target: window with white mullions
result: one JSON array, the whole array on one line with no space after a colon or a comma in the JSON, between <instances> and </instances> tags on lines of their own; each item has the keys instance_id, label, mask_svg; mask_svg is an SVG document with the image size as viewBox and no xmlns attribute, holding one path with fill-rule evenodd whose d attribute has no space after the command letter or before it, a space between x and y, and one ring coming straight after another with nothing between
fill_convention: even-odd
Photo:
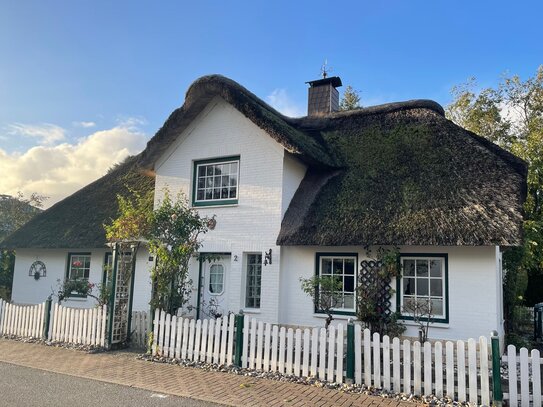
<instances>
[{"instance_id":1,"label":"window with white mullions","mask_svg":"<svg viewBox=\"0 0 543 407\"><path fill-rule=\"evenodd\" d=\"M195 204L230 203L236 203L238 198L239 168L239 158L230 160L226 158L224 161L216 160L199 161L195 163L195 169L194 202Z\"/></svg>"},{"instance_id":2,"label":"window with white mullions","mask_svg":"<svg viewBox=\"0 0 543 407\"><path fill-rule=\"evenodd\" d=\"M210 294L219 295L223 293L224 289L224 266L221 264L214 264L210 266L209 273L209 290Z\"/></svg>"},{"instance_id":3,"label":"window with white mullions","mask_svg":"<svg viewBox=\"0 0 543 407\"><path fill-rule=\"evenodd\" d=\"M90 268L91 254L69 254L68 280L81 280L83 279L88 280L89 278Z\"/></svg>"},{"instance_id":4,"label":"window with white mullions","mask_svg":"<svg viewBox=\"0 0 543 407\"><path fill-rule=\"evenodd\" d=\"M318 255L319 263L319 276L336 278L342 282L342 289L339 298L339 302L334 308L335 310L340 311L354 312L355 310L356 265L356 256L344 256L322 255Z\"/></svg>"},{"instance_id":5,"label":"window with white mullions","mask_svg":"<svg viewBox=\"0 0 543 407\"><path fill-rule=\"evenodd\" d=\"M431 305L433 318L446 318L446 285L445 258L439 257L413 257L407 256L401 258L402 271L403 273L400 286L400 305L402 310L406 308L410 309L409 303L424 301ZM410 316L404 310L403 315Z\"/></svg>"},{"instance_id":6,"label":"window with white mullions","mask_svg":"<svg viewBox=\"0 0 543 407\"><path fill-rule=\"evenodd\" d=\"M261 301L261 285L262 263L262 254L248 254L247 257L246 289L245 306L248 308L260 308Z\"/></svg>"}]
</instances>

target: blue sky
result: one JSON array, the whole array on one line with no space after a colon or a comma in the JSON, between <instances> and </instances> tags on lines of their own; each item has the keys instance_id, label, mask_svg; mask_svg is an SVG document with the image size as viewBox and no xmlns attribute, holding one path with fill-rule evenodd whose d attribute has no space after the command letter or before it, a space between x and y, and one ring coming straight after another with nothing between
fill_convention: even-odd
<instances>
[{"instance_id":1,"label":"blue sky","mask_svg":"<svg viewBox=\"0 0 543 407\"><path fill-rule=\"evenodd\" d=\"M20 160L31 149L39 146L57 153L60 145L72 146L72 153L97 132L104 138L115 128L124 140L133 136L137 139L124 153L134 153L161 126L173 109L181 105L187 88L199 76L218 72L232 78L286 113L305 114L307 91L304 82L317 78L323 59L327 59L335 75L361 92L363 104L368 105L417 98L433 99L445 105L450 101L450 88L474 75L482 86L494 85L505 71L525 77L532 74L543 61L543 44L541 30L542 2L448 1L258 2L227 1L16 1L0 0L0 154L0 160L10 160L12 167L0 166L0 171L20 171ZM0 183L0 193L13 192L16 181L7 186ZM30 190L28 185L20 185L21 190Z\"/></svg>"}]
</instances>

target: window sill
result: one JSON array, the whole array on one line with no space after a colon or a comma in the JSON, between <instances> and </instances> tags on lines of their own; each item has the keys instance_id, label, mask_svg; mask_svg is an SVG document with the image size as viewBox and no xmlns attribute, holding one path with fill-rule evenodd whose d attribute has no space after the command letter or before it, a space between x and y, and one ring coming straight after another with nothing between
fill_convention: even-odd
<instances>
[{"instance_id":1,"label":"window sill","mask_svg":"<svg viewBox=\"0 0 543 407\"><path fill-rule=\"evenodd\" d=\"M261 312L261 310L260 309L250 308L245 308L242 310L244 314L260 314Z\"/></svg>"},{"instance_id":2,"label":"window sill","mask_svg":"<svg viewBox=\"0 0 543 407\"><path fill-rule=\"evenodd\" d=\"M436 322L434 323L430 323L429 327L430 329L434 328L449 329L450 327L449 323L440 322ZM419 324L409 320L398 320L401 321L405 326L410 327L419 327Z\"/></svg>"},{"instance_id":3,"label":"window sill","mask_svg":"<svg viewBox=\"0 0 543 407\"><path fill-rule=\"evenodd\" d=\"M191 209L205 209L229 207L235 207L239 206L239 203L234 203L236 204L219 204L199 205L191 205Z\"/></svg>"},{"instance_id":4,"label":"window sill","mask_svg":"<svg viewBox=\"0 0 543 407\"><path fill-rule=\"evenodd\" d=\"M356 320L356 316L353 312L353 314L332 314L334 319L347 321L348 320ZM315 313L312 315L316 318L324 319L327 318L327 314L319 313Z\"/></svg>"}]
</instances>

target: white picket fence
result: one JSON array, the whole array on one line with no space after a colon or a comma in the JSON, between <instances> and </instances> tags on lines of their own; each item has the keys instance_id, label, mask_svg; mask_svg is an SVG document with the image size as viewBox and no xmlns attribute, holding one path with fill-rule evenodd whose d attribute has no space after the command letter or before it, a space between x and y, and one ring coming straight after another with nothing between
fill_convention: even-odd
<instances>
[{"instance_id":1,"label":"white picket fence","mask_svg":"<svg viewBox=\"0 0 543 407\"><path fill-rule=\"evenodd\" d=\"M163 311L156 310L155 314L154 323L152 351L153 355L211 363L232 365L234 349L234 314L213 320L213 319L196 320L182 317L173 316Z\"/></svg>"},{"instance_id":2,"label":"white picket fence","mask_svg":"<svg viewBox=\"0 0 543 407\"><path fill-rule=\"evenodd\" d=\"M9 303L0 299L0 335L14 336L28 338L41 338L43 334L43 323L45 308L45 303L34 305L17 305Z\"/></svg>"},{"instance_id":3,"label":"white picket fence","mask_svg":"<svg viewBox=\"0 0 543 407\"><path fill-rule=\"evenodd\" d=\"M376 332L372 336L369 330L362 331L358 324L355 328L355 382L406 394L446 396L459 401L468 401L473 405L490 405L490 373L489 344L486 337L480 337L478 341L470 339L466 342L460 340L455 343L448 341L444 344L438 341L431 343L405 340L401 342L399 338L391 339L386 335L381 338Z\"/></svg>"},{"instance_id":4,"label":"white picket fence","mask_svg":"<svg viewBox=\"0 0 543 407\"><path fill-rule=\"evenodd\" d=\"M541 365L543 361L538 350L533 349L529 355L527 348L521 348L518 356L515 346L509 344L506 354L502 356L502 361L506 363L508 376L508 392L504 392L504 399L508 399L508 405L512 407L523 406L521 407L535 406L542 406L542 384Z\"/></svg>"},{"instance_id":5,"label":"white picket fence","mask_svg":"<svg viewBox=\"0 0 543 407\"><path fill-rule=\"evenodd\" d=\"M131 346L138 348L145 349L147 348L147 341L148 327L149 321L147 312L143 311L133 311L131 321L131 333L130 342Z\"/></svg>"},{"instance_id":6,"label":"white picket fence","mask_svg":"<svg viewBox=\"0 0 543 407\"><path fill-rule=\"evenodd\" d=\"M53 308L52 322L50 325L49 337L51 341L78 344L99 346L104 347L106 343L106 336L107 306L98 307L87 309L65 307L56 303Z\"/></svg>"}]
</instances>

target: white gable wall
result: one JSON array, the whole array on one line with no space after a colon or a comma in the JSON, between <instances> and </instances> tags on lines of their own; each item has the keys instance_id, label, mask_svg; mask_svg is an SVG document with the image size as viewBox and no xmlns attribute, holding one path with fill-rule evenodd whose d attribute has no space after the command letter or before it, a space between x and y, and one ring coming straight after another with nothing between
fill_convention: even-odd
<instances>
[{"instance_id":1,"label":"white gable wall","mask_svg":"<svg viewBox=\"0 0 543 407\"><path fill-rule=\"evenodd\" d=\"M429 337L436 339L466 339L470 337L488 336L493 329L503 333L499 310L501 306L500 281L496 264L496 248L492 246L480 247L453 247L407 246L399 248L401 253L425 253L448 254L449 312L449 324L431 324ZM366 258L366 251L359 247L324 247L311 246L307 247L282 247L282 281L281 288L282 294L280 323L292 325L315 326L324 326L324 316L313 312L312 299L301 291L299 277L308 278L315 274L315 253L320 252L339 252L358 253L358 263ZM417 329L412 322L404 321L408 329L404 335L418 337ZM334 323L341 322L345 323L349 316L338 316ZM396 294L392 296L392 309L396 310ZM397 289L394 281L391 288Z\"/></svg>"},{"instance_id":2,"label":"white gable wall","mask_svg":"<svg viewBox=\"0 0 543 407\"><path fill-rule=\"evenodd\" d=\"M234 313L244 308L246 253L263 253L273 249L272 265L262 266L261 310L246 310L263 320L276 321L279 313L279 275L280 249L275 243L280 230L282 216L305 173L305 166L292 157L286 155L283 147L266 133L229 104L217 96L173 144L158 162L155 169L156 177L155 205L163 195L163 188L167 187L172 195L182 192L191 200L194 161L230 156L240 156L240 167L238 204L229 206L198 207L198 211L205 216L216 216L217 224L215 229L208 232L204 237L202 251L231 253L232 259L228 289L228 309ZM197 296L198 268L195 261L191 268L191 277L194 283L193 297ZM191 302L195 305L196 297Z\"/></svg>"}]
</instances>

